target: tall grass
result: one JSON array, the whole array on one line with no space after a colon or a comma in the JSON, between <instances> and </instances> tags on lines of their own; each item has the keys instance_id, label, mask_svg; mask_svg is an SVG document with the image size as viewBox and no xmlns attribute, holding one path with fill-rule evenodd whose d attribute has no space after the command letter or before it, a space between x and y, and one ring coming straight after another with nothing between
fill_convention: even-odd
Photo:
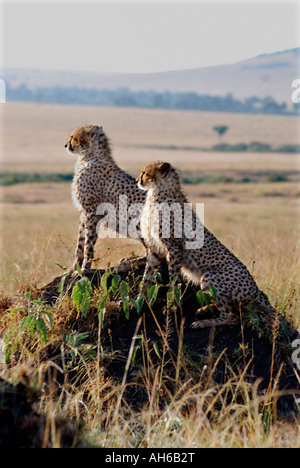
<instances>
[{"instance_id":1,"label":"tall grass","mask_svg":"<svg viewBox=\"0 0 300 468\"><path fill-rule=\"evenodd\" d=\"M43 446L61 447L62 443L61 432L61 420L67 420L80 430L81 443L85 446L135 448L260 447L300 447L300 425L293 414L286 420L277 420L277 403L280 396L289 393L278 389L278 384L282 368L271 372L268 386L263 393L260 389L261 380L249 381L248 377L254 356L244 348L240 350L243 365L232 366L226 358L226 347L218 356L214 352L214 330L211 331L209 346L204 354L196 355L183 345L183 320L179 323L173 320L172 310L176 295L170 298L164 325L158 323L151 305L153 294L149 292L147 302L157 326L157 342L148 341L146 320L142 315L138 318L127 355L114 348L113 342L107 345L110 333L108 324L125 313L118 303L119 289L107 286L106 279L101 282L102 286L89 294L89 309L82 307L70 295L70 288L61 291L54 308L50 311L44 302L34 299L36 292L24 293L12 302L1 300L0 328L8 352L6 356L7 366L1 370L1 375L14 383L23 382L28 390L28 394L36 396L36 410L47 417L43 430ZM31 327L31 322L24 326L25 320L32 316L40 320L44 313L44 328ZM170 345L171 333L175 330L178 337L177 352ZM123 371L117 377L109 374L109 369L113 364ZM225 368L224 378L221 384L216 377L220 364ZM277 334L273 333L273 351L271 367L276 360L275 349ZM74 444L78 443L78 432L74 438Z\"/></svg>"}]
</instances>

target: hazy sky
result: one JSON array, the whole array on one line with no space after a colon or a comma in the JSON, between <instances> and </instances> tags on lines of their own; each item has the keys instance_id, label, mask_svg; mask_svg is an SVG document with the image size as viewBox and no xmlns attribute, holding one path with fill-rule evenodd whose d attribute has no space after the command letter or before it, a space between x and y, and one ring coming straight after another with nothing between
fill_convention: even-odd
<instances>
[{"instance_id":1,"label":"hazy sky","mask_svg":"<svg viewBox=\"0 0 300 468\"><path fill-rule=\"evenodd\" d=\"M133 3L126 1L66 1L61 2L40 0L34 3L26 1L0 0L1 12L1 43L0 66L17 67L106 71L121 72L155 72L178 69L194 68L234 62L261 54L300 46L299 29L299 1L268 1L260 2L240 0L236 2L229 2L225 0L213 1L173 2L143 1Z\"/></svg>"}]
</instances>

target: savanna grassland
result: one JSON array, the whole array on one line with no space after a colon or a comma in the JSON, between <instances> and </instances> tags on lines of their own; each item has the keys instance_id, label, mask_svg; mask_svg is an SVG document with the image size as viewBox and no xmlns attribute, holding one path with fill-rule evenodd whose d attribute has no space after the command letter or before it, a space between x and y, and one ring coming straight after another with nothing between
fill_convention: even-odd
<instances>
[{"instance_id":1,"label":"savanna grassland","mask_svg":"<svg viewBox=\"0 0 300 468\"><path fill-rule=\"evenodd\" d=\"M192 202L204 202L206 226L245 263L278 312L285 313L297 328L300 322L299 291L300 276L299 245L299 155L295 153L274 152L218 152L209 150L221 140L212 127L227 124L228 129L221 142L232 144L258 142L269 144L275 149L282 145L300 145L299 118L292 116L259 115L189 112L22 103L1 105L1 174L10 175L10 182L0 187L1 241L1 303L0 336L11 347L7 366L2 363L1 375L13 382L41 389L47 380L48 389L37 404L37 409L47 415L42 437L43 445L62 446L58 419L70 418L82 427L87 444L110 447L219 447L300 446L300 427L295 416L279 420L265 416L259 404L269 405L249 389L244 370L234 370L225 386L212 386L212 370L208 378L203 369L211 369L208 364L186 367L186 379L181 378L178 388L180 370L176 371L176 391L171 396L165 388L164 364L151 368L146 339L143 343L145 370L134 383L148 393L148 402L139 412L131 413L128 401L122 399L127 379L117 383L102 376L101 331L99 326L93 361L84 347L88 341L87 335L70 345L75 330L73 320L76 309L70 298L63 296L56 310L49 310L53 319L47 325L47 340L41 344L35 329L29 331L19 326L30 311L28 291L36 291L72 265L78 226L78 213L71 202L70 180L57 182L48 175L72 175L75 161L63 148L70 130L86 123L101 124L111 140L114 156L120 167L136 177L144 163L159 159L170 162L179 169L185 182L184 189ZM97 243L95 255L98 259L96 267L104 269L132 253L143 255L142 245L126 239L106 239ZM59 365L52 352L50 361L44 358L50 345L58 354L69 345L79 360L70 361L74 367L69 369L61 357ZM237 392L238 387L242 395L241 400L222 405L228 396L225 391ZM70 376L75 370L75 361L83 382L78 388ZM64 378L59 380L60 392L54 389L54 381L62 368ZM46 175L43 182L27 180L31 174ZM25 183L14 183L18 174L25 174ZM92 333L90 328L82 324L82 333ZM218 412L211 418L214 405L218 406ZM167 352L166 329L163 348ZM276 384L268 388L275 395ZM111 349L111 357L119 358ZM155 401L159 393L161 401Z\"/></svg>"}]
</instances>

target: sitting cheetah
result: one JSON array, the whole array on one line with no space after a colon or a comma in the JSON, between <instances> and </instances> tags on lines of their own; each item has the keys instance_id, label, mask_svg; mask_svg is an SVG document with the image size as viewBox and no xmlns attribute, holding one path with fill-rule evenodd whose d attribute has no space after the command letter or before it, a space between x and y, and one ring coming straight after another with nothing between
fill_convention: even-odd
<instances>
[{"instance_id":1,"label":"sitting cheetah","mask_svg":"<svg viewBox=\"0 0 300 468\"><path fill-rule=\"evenodd\" d=\"M72 187L72 195L74 203L81 213L75 263L69 272L76 274L76 266L80 265L83 273L91 268L91 262L94 256L94 246L97 239L96 226L102 216L97 215L97 207L103 203L109 203L114 205L116 212L116 231L119 231L119 195L127 195L128 207L133 203L145 203L146 193L139 188L135 179L120 169L113 159L108 139L102 128L95 125L85 125L70 132L69 138L65 146L70 154L78 155Z\"/></svg>"},{"instance_id":2,"label":"sitting cheetah","mask_svg":"<svg viewBox=\"0 0 300 468\"><path fill-rule=\"evenodd\" d=\"M184 232L184 217L179 221L182 225L182 237L175 236L176 222L178 229L178 217L175 221L174 212L170 211L170 235L166 236L162 230L162 216L150 216L151 211L156 204L166 203L170 206L175 203L179 205L183 213L184 204L189 203L182 191L178 173L169 163L157 161L146 165L142 170L137 180L140 188L148 191L146 200L141 217L141 230L147 250L147 261L142 284L141 294L145 294L147 287L147 279L158 265L162 258L166 257L169 268L170 281L183 274L200 286L201 290L207 290L211 285L216 289L218 297L218 308L220 312L219 318L195 321L192 325L193 328L202 328L219 325L231 325L236 323L238 319L232 314L233 306L255 300L258 304L273 310L266 295L260 290L249 272L240 260L236 257L208 230L204 227L195 212L191 210L190 232L195 232L197 224L202 226L202 231L204 235L204 240L201 247L191 249L186 247L187 238ZM156 227L157 236L152 235L154 231Z\"/></svg>"}]
</instances>

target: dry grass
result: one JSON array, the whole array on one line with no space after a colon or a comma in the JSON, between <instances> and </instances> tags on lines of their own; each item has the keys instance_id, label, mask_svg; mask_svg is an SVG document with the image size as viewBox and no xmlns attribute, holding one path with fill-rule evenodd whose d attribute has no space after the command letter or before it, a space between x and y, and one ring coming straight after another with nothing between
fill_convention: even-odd
<instances>
[{"instance_id":1,"label":"dry grass","mask_svg":"<svg viewBox=\"0 0 300 468\"><path fill-rule=\"evenodd\" d=\"M227 364L226 380L221 384L215 380L214 374L225 353L215 355L212 347L200 360L188 352L179 350L173 361L168 357L170 329L168 324L159 330L157 340L162 343L159 360L153 361L153 345L147 338L147 330L140 331L142 317L138 320L132 338L129 357L138 341L142 356L143 365L127 360L131 373L129 382L127 368L118 380L105 374L108 364L126 359L121 353L114 350L111 342L111 350L103 347L103 335L106 327L99 324L100 316L91 313L85 322L81 319L77 320L74 305L67 295L63 295L56 304L52 328L48 331L49 341L42 345L36 333L32 337L26 329L20 334L20 325L30 310L30 300L21 297L8 312L0 314L0 326L11 333L7 342L11 344L10 365L0 374L14 383L23 382L31 395L38 395L36 410L47 416L43 439L44 447L58 447L62 446L61 420L72 421L73 427L81 426L81 436L86 446L125 448L226 448L230 447L259 448L281 447L288 448L300 447L300 424L292 413L279 421L275 415L279 394L277 386L280 370L270 382L268 390L265 394L258 391L260 380L250 384L246 378L252 358L246 360L245 365L234 368ZM91 356L90 341L74 342L79 332L89 331L91 335L99 327L93 342L94 352ZM147 403L140 408L131 403L130 395L137 395L139 391L147 395ZM175 372L170 372L172 365L181 370L177 382L172 376ZM111 320L108 308L105 313L105 321ZM96 303L100 296L96 293L93 299Z\"/></svg>"}]
</instances>

